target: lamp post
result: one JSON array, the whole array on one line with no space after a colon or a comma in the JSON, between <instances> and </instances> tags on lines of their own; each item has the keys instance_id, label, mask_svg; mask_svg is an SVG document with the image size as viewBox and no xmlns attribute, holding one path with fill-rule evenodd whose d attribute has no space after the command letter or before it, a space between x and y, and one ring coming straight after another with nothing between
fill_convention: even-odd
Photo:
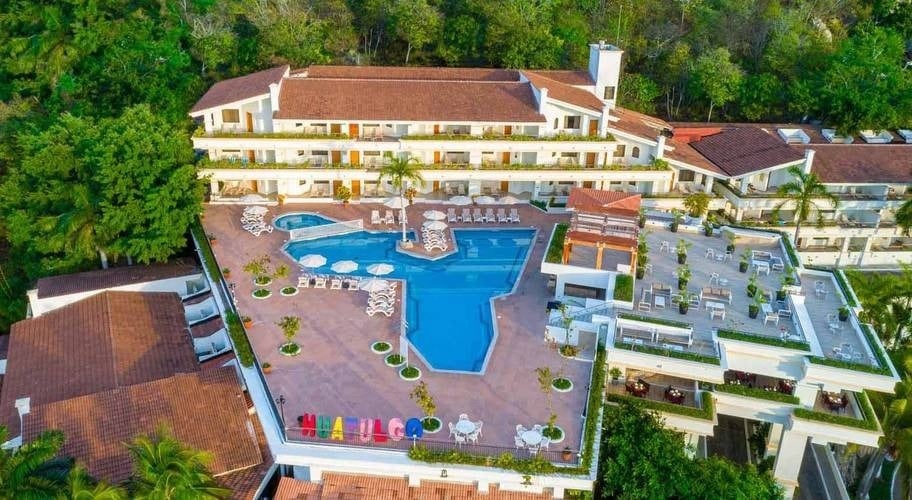
<instances>
[{"instance_id":1,"label":"lamp post","mask_svg":"<svg viewBox=\"0 0 912 500\"><path fill-rule=\"evenodd\" d=\"M280 413L282 422L283 429L286 429L284 413L284 404L286 403L286 399L284 395L280 395L276 398L275 402L279 405L280 409Z\"/></svg>"}]
</instances>

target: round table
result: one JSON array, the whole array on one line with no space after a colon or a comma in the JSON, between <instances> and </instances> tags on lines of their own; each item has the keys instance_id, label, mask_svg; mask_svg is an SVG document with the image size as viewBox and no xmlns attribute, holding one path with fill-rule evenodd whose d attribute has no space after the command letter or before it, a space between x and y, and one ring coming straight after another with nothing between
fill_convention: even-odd
<instances>
[{"instance_id":1,"label":"round table","mask_svg":"<svg viewBox=\"0 0 912 500\"><path fill-rule=\"evenodd\" d=\"M534 430L528 430L524 432L520 436L524 443L531 446L535 446L540 444L543 437L541 432Z\"/></svg>"},{"instance_id":2,"label":"round table","mask_svg":"<svg viewBox=\"0 0 912 500\"><path fill-rule=\"evenodd\" d=\"M461 420L456 423L455 427L456 431L462 434L468 435L475 431L476 427L474 423L468 420Z\"/></svg>"}]
</instances>

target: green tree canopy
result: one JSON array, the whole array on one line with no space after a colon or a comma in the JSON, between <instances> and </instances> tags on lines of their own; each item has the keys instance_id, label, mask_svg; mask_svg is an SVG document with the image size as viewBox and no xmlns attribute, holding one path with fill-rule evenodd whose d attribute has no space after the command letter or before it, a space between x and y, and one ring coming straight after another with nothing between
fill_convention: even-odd
<instances>
[{"instance_id":1,"label":"green tree canopy","mask_svg":"<svg viewBox=\"0 0 912 500\"><path fill-rule=\"evenodd\" d=\"M133 498L155 500L153 499L172 498L221 499L230 497L230 491L217 484L207 466L211 459L208 453L202 452L183 445L165 428L160 428L157 432L149 436L138 436L128 446L134 462L134 473L131 482L131 491Z\"/></svg>"},{"instance_id":2,"label":"green tree canopy","mask_svg":"<svg viewBox=\"0 0 912 500\"><path fill-rule=\"evenodd\" d=\"M7 500L58 498L63 497L66 490L68 472L72 466L72 461L56 456L64 441L64 434L59 431L48 431L42 433L35 439L16 450L0 449L0 499ZM9 439L6 427L0 425L0 443L5 442Z\"/></svg>"},{"instance_id":3,"label":"green tree canopy","mask_svg":"<svg viewBox=\"0 0 912 500\"><path fill-rule=\"evenodd\" d=\"M794 165L787 169L793 180L779 186L777 195L787 199L777 205L776 210L787 206L794 209L796 226L795 237L796 243L800 236L801 225L806 222L813 212L817 213L819 219L821 209L816 200L821 198L827 201L833 209L839 205L839 199L827 190L826 187L814 173L805 173L800 166Z\"/></svg>"},{"instance_id":4,"label":"green tree canopy","mask_svg":"<svg viewBox=\"0 0 912 500\"><path fill-rule=\"evenodd\" d=\"M743 71L731 60L729 50L720 47L707 52L698 57L694 64L692 84L696 93L705 97L709 102L707 121L711 121L713 111L715 106L722 106L735 99L739 90L743 75Z\"/></svg>"},{"instance_id":5,"label":"green tree canopy","mask_svg":"<svg viewBox=\"0 0 912 500\"><path fill-rule=\"evenodd\" d=\"M440 23L440 13L425 0L393 0L390 10L390 15L395 34L407 44L407 50L405 56L405 63L407 65L413 48L422 48L436 38Z\"/></svg>"}]
</instances>

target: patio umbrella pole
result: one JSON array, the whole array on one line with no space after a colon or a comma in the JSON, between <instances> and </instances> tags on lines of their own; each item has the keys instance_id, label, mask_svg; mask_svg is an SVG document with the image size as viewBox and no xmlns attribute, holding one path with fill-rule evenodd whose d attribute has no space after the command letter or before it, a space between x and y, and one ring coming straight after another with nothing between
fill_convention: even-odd
<instances>
[{"instance_id":1,"label":"patio umbrella pole","mask_svg":"<svg viewBox=\"0 0 912 500\"><path fill-rule=\"evenodd\" d=\"M400 220L402 224L402 242L404 243L407 241L406 236L406 229L405 216L406 212L403 198L400 192L400 201L401 209Z\"/></svg>"}]
</instances>

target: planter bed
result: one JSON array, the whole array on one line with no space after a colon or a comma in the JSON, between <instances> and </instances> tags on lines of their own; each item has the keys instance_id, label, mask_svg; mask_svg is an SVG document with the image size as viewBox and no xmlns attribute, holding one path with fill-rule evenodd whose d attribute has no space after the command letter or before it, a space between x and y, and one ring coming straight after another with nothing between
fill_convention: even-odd
<instances>
[{"instance_id":1,"label":"planter bed","mask_svg":"<svg viewBox=\"0 0 912 500\"><path fill-rule=\"evenodd\" d=\"M378 341L371 344L371 351L376 354L384 354L389 352L393 348L388 342Z\"/></svg>"}]
</instances>

